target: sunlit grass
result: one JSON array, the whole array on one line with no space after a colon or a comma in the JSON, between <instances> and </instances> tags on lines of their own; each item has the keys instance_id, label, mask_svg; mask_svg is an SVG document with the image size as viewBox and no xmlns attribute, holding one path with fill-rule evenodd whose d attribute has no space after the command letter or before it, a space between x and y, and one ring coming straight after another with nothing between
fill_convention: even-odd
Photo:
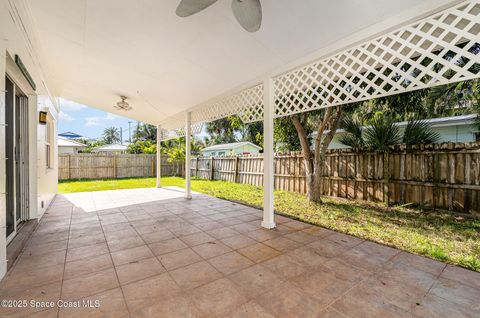
<instances>
[{"instance_id":1,"label":"sunlit grass","mask_svg":"<svg viewBox=\"0 0 480 318\"><path fill-rule=\"evenodd\" d=\"M305 196L301 194L281 191L275 191L275 208L277 212L307 222L402 249L410 252L427 256L442 261L462 266L473 270L480 271L480 220L460 217L447 212L426 211L404 208L388 208L381 204L366 202L350 201L332 198L324 198L324 204L315 204L308 201ZM263 206L263 191L261 187L216 181L192 179L192 190L227 200L235 201L258 207ZM152 187L156 185L155 178L141 178L135 179L73 181L59 182L59 193ZM184 186L184 179L175 177L162 178L162 186Z\"/></svg>"}]
</instances>

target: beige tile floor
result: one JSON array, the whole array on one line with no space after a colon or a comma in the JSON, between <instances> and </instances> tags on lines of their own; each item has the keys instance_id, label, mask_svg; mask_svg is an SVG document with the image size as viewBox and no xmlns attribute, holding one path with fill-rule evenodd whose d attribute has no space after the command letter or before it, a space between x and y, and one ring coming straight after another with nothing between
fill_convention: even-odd
<instances>
[{"instance_id":1,"label":"beige tile floor","mask_svg":"<svg viewBox=\"0 0 480 318\"><path fill-rule=\"evenodd\" d=\"M0 317L305 317L480 317L480 274L431 260L350 236L278 216L276 230L265 230L259 227L261 212L256 209L198 194L190 201L183 200L181 192L171 189L138 189L85 193L58 196L43 218L19 259L0 286L0 299L29 301L26 308L0 308ZM82 300L99 301L99 308L58 308L58 299L64 302ZM56 303L52 309L40 304L37 309L30 306L30 300Z\"/></svg>"}]
</instances>

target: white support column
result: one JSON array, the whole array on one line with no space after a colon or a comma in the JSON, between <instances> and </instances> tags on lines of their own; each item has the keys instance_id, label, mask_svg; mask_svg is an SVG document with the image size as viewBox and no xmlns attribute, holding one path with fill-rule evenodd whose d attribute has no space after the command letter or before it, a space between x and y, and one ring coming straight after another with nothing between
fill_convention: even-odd
<instances>
[{"instance_id":1,"label":"white support column","mask_svg":"<svg viewBox=\"0 0 480 318\"><path fill-rule=\"evenodd\" d=\"M157 166L156 175L156 186L157 188L161 188L161 136L162 138L161 130L161 126L157 124L157 130L156 157L156 168Z\"/></svg>"},{"instance_id":2,"label":"white support column","mask_svg":"<svg viewBox=\"0 0 480 318\"><path fill-rule=\"evenodd\" d=\"M185 178L186 182L185 191L185 199L190 199L192 198L191 193L191 168L190 170L191 164L191 112L187 112L186 116L185 139L186 144L185 147L186 154L185 159L186 160L185 165Z\"/></svg>"},{"instance_id":3,"label":"white support column","mask_svg":"<svg viewBox=\"0 0 480 318\"><path fill-rule=\"evenodd\" d=\"M274 216L274 145L273 141L274 129L274 86L272 78L268 78L264 82L264 150L264 203L263 220L261 224L263 228L271 229L275 227Z\"/></svg>"}]
</instances>

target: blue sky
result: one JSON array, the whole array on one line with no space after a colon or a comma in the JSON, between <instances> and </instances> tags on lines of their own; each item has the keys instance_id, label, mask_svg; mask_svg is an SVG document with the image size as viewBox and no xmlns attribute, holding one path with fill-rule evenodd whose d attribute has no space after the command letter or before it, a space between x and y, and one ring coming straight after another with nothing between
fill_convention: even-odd
<instances>
[{"instance_id":1,"label":"blue sky","mask_svg":"<svg viewBox=\"0 0 480 318\"><path fill-rule=\"evenodd\" d=\"M129 135L129 121L131 122L132 132L137 123L136 121L120 116L102 111L91 107L66 100L60 98L60 107L61 111L59 116L58 133L70 131L86 137L94 139L102 137L102 134L105 128L114 126L123 130L123 139L128 141Z\"/></svg>"}]
</instances>

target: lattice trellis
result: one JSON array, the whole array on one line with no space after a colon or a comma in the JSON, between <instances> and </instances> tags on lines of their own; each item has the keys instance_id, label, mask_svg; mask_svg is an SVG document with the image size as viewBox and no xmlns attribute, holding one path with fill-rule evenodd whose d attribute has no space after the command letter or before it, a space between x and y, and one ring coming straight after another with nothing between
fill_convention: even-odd
<instances>
[{"instance_id":1,"label":"lattice trellis","mask_svg":"<svg viewBox=\"0 0 480 318\"><path fill-rule=\"evenodd\" d=\"M209 102L201 105L192 112L192 122L208 122L227 117L233 115L238 114L244 122L251 122L258 121L263 119L263 84L258 84L258 85L248 88L237 93L220 99L213 102Z\"/></svg>"},{"instance_id":2,"label":"lattice trellis","mask_svg":"<svg viewBox=\"0 0 480 318\"><path fill-rule=\"evenodd\" d=\"M179 138L185 136L185 127L181 128L171 130L163 129L162 128L160 140L163 141ZM201 132L203 125L202 121L198 123L193 123L191 126L192 133L193 135L198 134Z\"/></svg>"},{"instance_id":3,"label":"lattice trellis","mask_svg":"<svg viewBox=\"0 0 480 318\"><path fill-rule=\"evenodd\" d=\"M332 56L286 73L274 78L276 107L276 117L280 117L325 107L338 105L395 94L479 77L480 65L480 1L474 0L457 6L425 19Z\"/></svg>"},{"instance_id":4,"label":"lattice trellis","mask_svg":"<svg viewBox=\"0 0 480 318\"><path fill-rule=\"evenodd\" d=\"M480 0L469 0L431 16L328 57L324 58L274 77L275 117L281 117L322 108L355 102L476 78L480 77ZM209 122L236 114L246 123L263 120L263 100L264 88L262 83L228 96L200 105L192 110L192 123ZM181 128L179 132L169 133L172 135L185 136Z\"/></svg>"}]
</instances>

